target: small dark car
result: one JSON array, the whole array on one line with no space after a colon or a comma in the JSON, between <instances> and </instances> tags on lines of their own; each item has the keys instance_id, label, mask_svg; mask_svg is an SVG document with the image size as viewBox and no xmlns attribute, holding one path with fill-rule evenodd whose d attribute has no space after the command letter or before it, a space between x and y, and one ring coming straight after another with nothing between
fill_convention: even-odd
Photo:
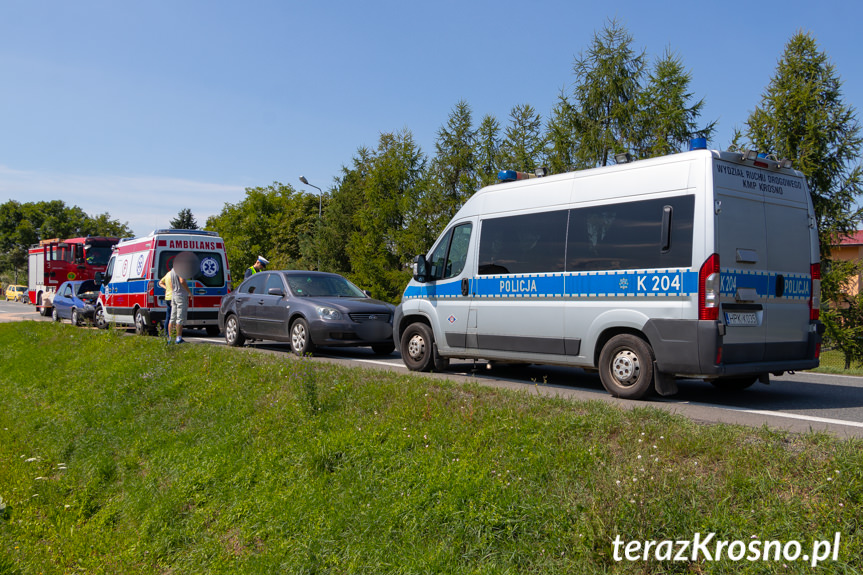
<instances>
[{"instance_id":1,"label":"small dark car","mask_svg":"<svg viewBox=\"0 0 863 575\"><path fill-rule=\"evenodd\" d=\"M58 289L52 301L52 318L56 323L63 319L69 319L73 325L81 325L84 320L92 321L94 319L95 305L99 293L99 289L93 280L78 280L64 282Z\"/></svg>"},{"instance_id":2,"label":"small dark car","mask_svg":"<svg viewBox=\"0 0 863 575\"><path fill-rule=\"evenodd\" d=\"M370 346L377 354L391 354L394 350L392 323L395 307L391 304L373 299L345 278L335 273L304 271L268 271L257 273L243 282L238 289L223 298L218 317L219 325L229 345L240 346L248 339L290 341L292 351L301 356L312 352L316 346Z\"/></svg>"}]
</instances>

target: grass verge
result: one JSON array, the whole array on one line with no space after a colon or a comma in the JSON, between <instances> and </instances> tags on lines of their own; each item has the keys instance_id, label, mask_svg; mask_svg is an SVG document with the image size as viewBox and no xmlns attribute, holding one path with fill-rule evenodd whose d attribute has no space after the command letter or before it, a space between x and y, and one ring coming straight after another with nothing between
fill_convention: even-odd
<instances>
[{"instance_id":1,"label":"grass verge","mask_svg":"<svg viewBox=\"0 0 863 575\"><path fill-rule=\"evenodd\" d=\"M804 551L816 540L842 535L837 559L818 568L833 573L861 573L863 497L863 444L857 441L719 425L703 425L647 407L626 412L602 403L577 403L387 372L362 370L211 346L168 346L156 338L135 338L50 323L0 324L0 573L503 573L810 573L805 561L614 561L612 540L680 540L715 531L717 539L801 541Z\"/></svg>"}]
</instances>

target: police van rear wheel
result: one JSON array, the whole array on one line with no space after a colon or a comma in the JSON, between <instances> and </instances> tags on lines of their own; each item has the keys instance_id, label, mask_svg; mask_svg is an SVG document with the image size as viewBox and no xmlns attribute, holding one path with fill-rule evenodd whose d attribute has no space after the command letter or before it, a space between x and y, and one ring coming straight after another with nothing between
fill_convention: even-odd
<instances>
[{"instance_id":1,"label":"police van rear wheel","mask_svg":"<svg viewBox=\"0 0 863 575\"><path fill-rule=\"evenodd\" d=\"M433 353L433 336L430 327L423 323L413 323L406 329L401 338L400 343L400 349L403 360L407 367L414 371L428 371L434 366Z\"/></svg>"},{"instance_id":2,"label":"police van rear wheel","mask_svg":"<svg viewBox=\"0 0 863 575\"><path fill-rule=\"evenodd\" d=\"M613 396L630 399L639 399L649 394L653 389L653 371L654 355L649 345L643 340L636 336L629 334L621 334L610 339L602 349L599 361L600 378L605 389Z\"/></svg>"}]
</instances>

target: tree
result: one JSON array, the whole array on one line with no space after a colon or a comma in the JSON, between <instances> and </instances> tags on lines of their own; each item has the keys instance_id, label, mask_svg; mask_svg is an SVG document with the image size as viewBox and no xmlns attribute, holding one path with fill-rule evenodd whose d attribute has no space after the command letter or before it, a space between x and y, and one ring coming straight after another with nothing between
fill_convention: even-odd
<instances>
[{"instance_id":1,"label":"tree","mask_svg":"<svg viewBox=\"0 0 863 575\"><path fill-rule=\"evenodd\" d=\"M435 145L436 155L431 164L430 173L433 180L427 200L425 215L432 220L432 228L439 232L471 195L476 191L479 179L476 167L476 145L477 131L473 126L471 107L462 99L451 111L447 123L439 128Z\"/></svg>"},{"instance_id":2,"label":"tree","mask_svg":"<svg viewBox=\"0 0 863 575\"><path fill-rule=\"evenodd\" d=\"M197 222L190 209L186 208L182 208L178 213L177 217L171 220L169 224L170 228L175 229L195 230L199 229Z\"/></svg>"},{"instance_id":3,"label":"tree","mask_svg":"<svg viewBox=\"0 0 863 575\"><path fill-rule=\"evenodd\" d=\"M207 219L206 228L218 232L225 242L230 268L235 270L233 277L236 283L242 281L243 274L236 270L244 270L253 263L258 255L263 255L269 259L273 268L312 267L313 255L303 251L304 238L314 233L318 215L318 198L314 195L296 191L290 186L276 182L266 187L247 188L245 199L235 204L226 203L220 213Z\"/></svg>"},{"instance_id":4,"label":"tree","mask_svg":"<svg viewBox=\"0 0 863 575\"><path fill-rule=\"evenodd\" d=\"M685 70L681 58L667 49L665 54L657 60L652 70L649 74L647 86L639 92L638 99L635 138L633 152L637 158L655 157L685 151L692 137L702 137L710 139L715 129L715 121L702 128L698 127L697 120L704 105L704 98L690 105L693 94L688 90L692 75Z\"/></svg>"},{"instance_id":5,"label":"tree","mask_svg":"<svg viewBox=\"0 0 863 575\"><path fill-rule=\"evenodd\" d=\"M490 114L483 117L477 132L475 155L477 166L480 187L486 186L496 183L499 170L501 166L500 159L500 125L497 119Z\"/></svg>"},{"instance_id":6,"label":"tree","mask_svg":"<svg viewBox=\"0 0 863 575\"><path fill-rule=\"evenodd\" d=\"M542 122L540 114L529 104L523 104L514 106L510 113L510 122L505 131L504 138L500 146L500 162L504 168L532 172L537 167L544 154L545 142L542 132Z\"/></svg>"},{"instance_id":7,"label":"tree","mask_svg":"<svg viewBox=\"0 0 863 575\"><path fill-rule=\"evenodd\" d=\"M855 110L844 103L840 79L825 53L819 51L816 42L808 33L798 32L789 41L758 107L749 115L745 131L753 148L777 157L793 159L794 167L805 174L814 205L821 244L822 259L828 259L830 247L838 236L855 231L862 218L859 210L852 209L861 193L861 167L859 159L863 142Z\"/></svg>"},{"instance_id":8,"label":"tree","mask_svg":"<svg viewBox=\"0 0 863 575\"><path fill-rule=\"evenodd\" d=\"M758 107L749 116L745 130L748 146L777 157L792 159L795 167L805 175L814 206L820 243L822 266L822 299L824 303L821 317L827 328L827 336L845 355L847 364L853 358L861 358L861 322L863 318L863 302L860 297L847 297L841 287L857 270L830 259L830 249L843 236L855 230L861 222L861 211L854 207L861 194L861 167L859 160L863 139L854 109L844 104L840 79L825 53L819 51L815 41L808 33L798 32L789 41ZM740 134L735 142L738 147L747 146Z\"/></svg>"},{"instance_id":9,"label":"tree","mask_svg":"<svg viewBox=\"0 0 863 575\"><path fill-rule=\"evenodd\" d=\"M573 67L576 78L574 93L575 108L574 123L579 140L576 155L578 167L606 166L609 162L609 153L628 152L634 139L634 122L637 115L638 97L645 68L645 51L637 52L632 46L633 38L617 20L610 20L601 33L595 33L592 45L575 60Z\"/></svg>"},{"instance_id":10,"label":"tree","mask_svg":"<svg viewBox=\"0 0 863 575\"><path fill-rule=\"evenodd\" d=\"M552 174L564 173L575 169L578 144L578 139L575 124L575 110L569 98L563 90L561 90L546 127L546 164Z\"/></svg>"}]
</instances>

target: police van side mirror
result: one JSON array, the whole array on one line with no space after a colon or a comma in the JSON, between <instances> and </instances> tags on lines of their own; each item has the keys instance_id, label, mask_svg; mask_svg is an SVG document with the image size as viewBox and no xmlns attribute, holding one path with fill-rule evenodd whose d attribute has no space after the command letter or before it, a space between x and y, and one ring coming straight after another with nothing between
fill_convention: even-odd
<instances>
[{"instance_id":1,"label":"police van side mirror","mask_svg":"<svg viewBox=\"0 0 863 575\"><path fill-rule=\"evenodd\" d=\"M427 263L424 255L419 255L415 257L413 268L413 277L415 281L422 283L426 283L427 269Z\"/></svg>"}]
</instances>

